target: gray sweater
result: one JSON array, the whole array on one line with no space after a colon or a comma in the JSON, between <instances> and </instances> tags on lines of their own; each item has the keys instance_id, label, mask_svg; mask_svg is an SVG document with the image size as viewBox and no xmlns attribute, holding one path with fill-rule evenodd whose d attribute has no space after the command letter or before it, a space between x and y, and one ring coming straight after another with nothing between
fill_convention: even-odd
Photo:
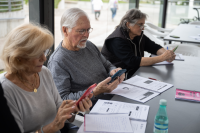
<instances>
[{"instance_id":1,"label":"gray sweater","mask_svg":"<svg viewBox=\"0 0 200 133\"><path fill-rule=\"evenodd\" d=\"M22 133L23 132L34 132L39 129L40 129L42 125L46 125L52 122L53 121L62 102L62 100L57 90L55 85L51 74L47 68L43 66L41 72L39 72L40 81L40 85L38 89L37 93L32 92L28 92L22 89L9 80L4 76L1 79L2 85L4 92L4 96L6 97L8 105ZM60 133L60 131L56 132Z\"/></svg>"},{"instance_id":2,"label":"gray sweater","mask_svg":"<svg viewBox=\"0 0 200 133\"><path fill-rule=\"evenodd\" d=\"M80 98L88 87L96 82L97 84L105 79L109 76L108 74L111 70L117 68L114 66L107 60L104 57L99 51L97 47L92 43L88 40L86 44L88 46L87 47L78 51L71 51L66 49L61 46L62 42L61 42L57 48L51 56L48 63L48 67L52 74L59 93L60 93L61 97L63 100L70 99L76 100Z\"/></svg>"}]
</instances>

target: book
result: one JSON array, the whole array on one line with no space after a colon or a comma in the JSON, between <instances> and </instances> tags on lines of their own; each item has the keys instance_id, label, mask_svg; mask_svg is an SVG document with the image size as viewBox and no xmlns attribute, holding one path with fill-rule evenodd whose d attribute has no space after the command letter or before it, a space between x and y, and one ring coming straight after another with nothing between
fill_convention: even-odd
<instances>
[{"instance_id":1,"label":"book","mask_svg":"<svg viewBox=\"0 0 200 133\"><path fill-rule=\"evenodd\" d=\"M200 92L196 91L189 90L177 89L176 90L175 99L185 100L190 101L196 102L200 102Z\"/></svg>"}]
</instances>

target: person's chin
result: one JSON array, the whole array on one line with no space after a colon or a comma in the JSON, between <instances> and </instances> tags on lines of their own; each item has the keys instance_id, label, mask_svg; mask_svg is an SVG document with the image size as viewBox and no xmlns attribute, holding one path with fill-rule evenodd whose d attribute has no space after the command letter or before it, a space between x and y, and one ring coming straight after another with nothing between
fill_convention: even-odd
<instances>
[{"instance_id":1,"label":"person's chin","mask_svg":"<svg viewBox=\"0 0 200 133\"><path fill-rule=\"evenodd\" d=\"M37 70L35 71L40 72L42 69L42 64L41 66L37 66Z\"/></svg>"}]
</instances>

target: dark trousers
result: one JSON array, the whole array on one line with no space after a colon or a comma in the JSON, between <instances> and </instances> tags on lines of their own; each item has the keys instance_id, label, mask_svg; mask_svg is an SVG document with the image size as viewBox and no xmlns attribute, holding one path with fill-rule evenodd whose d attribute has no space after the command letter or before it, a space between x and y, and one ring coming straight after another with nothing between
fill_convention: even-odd
<instances>
[{"instance_id":1,"label":"dark trousers","mask_svg":"<svg viewBox=\"0 0 200 133\"><path fill-rule=\"evenodd\" d=\"M100 11L95 11L95 19L97 20L98 19L100 15Z\"/></svg>"}]
</instances>

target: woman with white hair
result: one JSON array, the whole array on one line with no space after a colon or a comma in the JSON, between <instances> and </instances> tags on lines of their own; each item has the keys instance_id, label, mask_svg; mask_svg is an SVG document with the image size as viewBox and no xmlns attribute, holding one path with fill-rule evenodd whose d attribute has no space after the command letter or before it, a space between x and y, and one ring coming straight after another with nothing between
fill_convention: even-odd
<instances>
[{"instance_id":1,"label":"woman with white hair","mask_svg":"<svg viewBox=\"0 0 200 133\"><path fill-rule=\"evenodd\" d=\"M10 32L6 38L2 54L2 59L5 64L7 73L3 77L1 80L2 85L8 104L13 115L19 127L21 132L25 132L54 133L59 133L61 128L63 128L65 122L71 122L75 119L73 114L80 110L82 111L89 110L92 104L89 98L91 98L92 94L84 100L79 105L79 109L76 105L76 101L70 100L63 101L60 96L57 90L50 71L42 64L46 61L46 56L48 53L50 48L53 44L53 37L50 31L44 28L31 24L25 24L16 28Z\"/></svg>"},{"instance_id":2,"label":"woman with white hair","mask_svg":"<svg viewBox=\"0 0 200 133\"><path fill-rule=\"evenodd\" d=\"M132 76L140 66L147 66L152 65L159 62L165 61L171 62L175 59L175 55L173 51L167 50L166 50L159 45L152 41L146 36L143 33L144 28L145 20L147 16L146 14L137 9L130 9L124 16L121 20L120 24L116 27L115 31L110 35L109 35L105 41L104 45L101 52L106 58L108 60L116 66L125 69L127 69L128 74L129 72L128 78ZM158 55L157 57L144 57L144 51L146 51L153 54Z\"/></svg>"}]
</instances>

